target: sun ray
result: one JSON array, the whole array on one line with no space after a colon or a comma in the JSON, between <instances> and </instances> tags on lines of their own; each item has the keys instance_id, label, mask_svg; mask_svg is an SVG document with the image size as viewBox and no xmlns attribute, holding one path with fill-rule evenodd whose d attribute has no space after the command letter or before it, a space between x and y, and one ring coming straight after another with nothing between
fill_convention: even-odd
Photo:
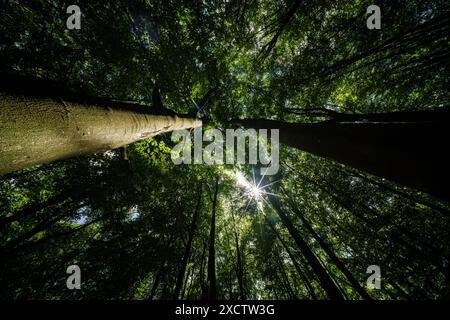
<instances>
[{"instance_id":1,"label":"sun ray","mask_svg":"<svg viewBox=\"0 0 450 320\"><path fill-rule=\"evenodd\" d=\"M269 186L274 184L282 180L278 180L274 181L265 185L259 188L262 189Z\"/></svg>"},{"instance_id":2,"label":"sun ray","mask_svg":"<svg viewBox=\"0 0 450 320\"><path fill-rule=\"evenodd\" d=\"M263 195L264 194L266 194L278 197L280 197L280 195L273 193L264 191Z\"/></svg>"},{"instance_id":3,"label":"sun ray","mask_svg":"<svg viewBox=\"0 0 450 320\"><path fill-rule=\"evenodd\" d=\"M263 186L261 186L262 181L264 180L264 176L256 183L254 168L252 168L252 173L250 181L245 177L243 173L238 170L235 174L236 183L243 191L242 195L236 200L239 200L243 198L247 198L246 204L244 210L246 212L252 202L255 201L256 205L257 212L263 211L259 209L262 209L266 203L269 208L271 208L271 204L265 199L265 195L280 197L280 195L264 190L270 186L282 180L277 180L269 183Z\"/></svg>"},{"instance_id":4,"label":"sun ray","mask_svg":"<svg viewBox=\"0 0 450 320\"><path fill-rule=\"evenodd\" d=\"M264 178L264 175L263 175L257 185L258 189L261 183Z\"/></svg>"}]
</instances>

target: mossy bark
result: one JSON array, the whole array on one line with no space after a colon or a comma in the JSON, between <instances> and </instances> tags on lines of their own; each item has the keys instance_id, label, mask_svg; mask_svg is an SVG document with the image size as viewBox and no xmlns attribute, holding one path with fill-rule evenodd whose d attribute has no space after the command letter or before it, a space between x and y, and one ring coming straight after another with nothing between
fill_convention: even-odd
<instances>
[{"instance_id":1,"label":"mossy bark","mask_svg":"<svg viewBox=\"0 0 450 320\"><path fill-rule=\"evenodd\" d=\"M111 102L111 108L103 104L75 102L52 97L26 95L21 93L0 93L0 175L33 165L76 156L97 153L117 148L142 139L166 132L200 126L202 121L192 118L186 118L175 115L151 114L151 107L146 111L117 107L121 103Z\"/></svg>"}]
</instances>

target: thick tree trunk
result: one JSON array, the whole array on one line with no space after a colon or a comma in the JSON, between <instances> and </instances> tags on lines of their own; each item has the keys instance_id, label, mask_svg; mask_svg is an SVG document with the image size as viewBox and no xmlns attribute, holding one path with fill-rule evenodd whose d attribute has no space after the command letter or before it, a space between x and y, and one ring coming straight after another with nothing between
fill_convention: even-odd
<instances>
[{"instance_id":1,"label":"thick tree trunk","mask_svg":"<svg viewBox=\"0 0 450 320\"><path fill-rule=\"evenodd\" d=\"M450 176L445 147L447 143L448 124L442 121L417 123L333 123L327 122L310 124L300 123L288 123L280 121L260 119L233 120L235 124L250 128L280 129L280 142L302 150L370 173L437 196L446 199L450 199L450 189L446 187Z\"/></svg>"},{"instance_id":2,"label":"thick tree trunk","mask_svg":"<svg viewBox=\"0 0 450 320\"><path fill-rule=\"evenodd\" d=\"M24 84L16 79L10 81L2 78L0 85L0 175L24 168L33 165L76 156L97 153L117 148L142 139L166 132L200 126L201 120L174 115L160 114L152 114L151 107L146 107L123 102L110 101L92 98L80 98L66 93L52 92L52 88L42 81L24 80ZM37 91L38 87L43 91Z\"/></svg>"},{"instance_id":3,"label":"thick tree trunk","mask_svg":"<svg viewBox=\"0 0 450 320\"><path fill-rule=\"evenodd\" d=\"M353 114L337 112L336 111L324 108L312 108L308 109L300 108L292 108L284 109L288 112L293 114L304 115L308 117L328 117L330 118L329 122L348 122L353 123L357 122L376 123L406 123L445 122L449 120L450 113L450 109L448 106L432 110L406 111L399 112L399 111L383 113L353 113Z\"/></svg>"},{"instance_id":4,"label":"thick tree trunk","mask_svg":"<svg viewBox=\"0 0 450 320\"><path fill-rule=\"evenodd\" d=\"M187 265L191 251L192 243L197 226L200 211L201 203L202 189L201 184L198 189L198 195L196 207L192 219L188 239L185 250L182 260L180 269L178 274L177 279L176 285L173 298L174 300L178 300L180 293Z\"/></svg>"},{"instance_id":5,"label":"thick tree trunk","mask_svg":"<svg viewBox=\"0 0 450 320\"><path fill-rule=\"evenodd\" d=\"M216 283L216 275L215 252L215 240L216 210L218 193L219 183L219 177L217 177L216 182L215 191L213 200L212 215L210 231L209 255L208 258L208 269L209 291L209 300L217 300Z\"/></svg>"}]
</instances>

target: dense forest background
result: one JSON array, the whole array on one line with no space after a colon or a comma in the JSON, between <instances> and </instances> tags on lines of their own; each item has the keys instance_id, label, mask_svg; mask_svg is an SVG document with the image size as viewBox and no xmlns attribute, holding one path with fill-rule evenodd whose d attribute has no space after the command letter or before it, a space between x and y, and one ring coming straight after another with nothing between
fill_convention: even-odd
<instances>
[{"instance_id":1,"label":"dense forest background","mask_svg":"<svg viewBox=\"0 0 450 320\"><path fill-rule=\"evenodd\" d=\"M0 299L446 299L450 298L450 209L447 185L436 184L437 188L411 188L405 178L389 179L302 149L286 140L280 147L280 170L276 176L259 176L259 165L174 165L169 154L174 144L166 133L128 145L125 158L121 149L37 165L0 176ZM199 1L86 1L78 4L82 10L81 30L66 29L67 8L73 1L2 1L0 19L0 74L50 80L84 95L148 105L154 104L153 89L158 84L164 107L181 114L195 114L193 102L210 93L204 108L209 121L203 127L228 128L232 119L246 119L257 127L258 119L307 124L369 123L373 126L413 122L420 129L422 119L439 122L448 121L448 115L433 116L449 106L450 32L448 0L330 1L261 0ZM447 144L436 144L425 131L417 131L404 144L413 147L422 134L428 147L417 144L415 152L427 159L430 171L435 167L431 181L449 177L444 157L438 159L434 149L444 152ZM66 289L66 267L77 264L81 270L82 290ZM368 30L366 9L376 3L382 10L382 30ZM371 264L381 267L381 290L366 288L367 269ZM413 180L417 173L404 162ZM446 136L435 137L445 143Z\"/></svg>"}]
</instances>

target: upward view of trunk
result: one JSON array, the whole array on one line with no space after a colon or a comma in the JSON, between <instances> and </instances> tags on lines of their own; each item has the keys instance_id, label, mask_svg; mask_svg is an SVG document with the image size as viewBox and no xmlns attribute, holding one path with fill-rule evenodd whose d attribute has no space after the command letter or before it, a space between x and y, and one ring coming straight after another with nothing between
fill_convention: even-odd
<instances>
[{"instance_id":1,"label":"upward view of trunk","mask_svg":"<svg viewBox=\"0 0 450 320\"><path fill-rule=\"evenodd\" d=\"M48 236L37 239L39 240L33 241L28 241L21 245L16 247L12 250L7 252L3 257L5 257L7 253L8 254L14 254L20 251L29 250L43 244L45 244L52 240L70 235L75 233L86 228L95 223L101 220L101 217L92 220L88 222L81 226L57 233L54 233Z\"/></svg>"},{"instance_id":2,"label":"upward view of trunk","mask_svg":"<svg viewBox=\"0 0 450 320\"><path fill-rule=\"evenodd\" d=\"M48 210L49 207L66 202L69 198L81 200L81 197L72 196L76 190L72 189L62 190L60 193L53 196L42 202L29 205L13 215L0 218L0 231L7 225L15 221L17 221L28 216L45 209Z\"/></svg>"},{"instance_id":3,"label":"upward view of trunk","mask_svg":"<svg viewBox=\"0 0 450 320\"><path fill-rule=\"evenodd\" d=\"M277 212L283 224L286 228L292 237L299 248L303 255L310 265L314 272L317 276L321 285L330 299L335 300L343 300L344 298L341 292L320 262L311 250L308 245L290 220L279 204L278 200L270 194L267 195L270 203Z\"/></svg>"},{"instance_id":4,"label":"upward view of trunk","mask_svg":"<svg viewBox=\"0 0 450 320\"><path fill-rule=\"evenodd\" d=\"M30 230L22 234L16 238L9 241L4 245L0 248L0 252L2 255L13 249L20 244L26 240L34 236L40 232L45 230L49 228L65 217L73 215L76 210L80 208L80 204L63 213L58 215L54 215L47 218L34 227Z\"/></svg>"},{"instance_id":5,"label":"upward view of trunk","mask_svg":"<svg viewBox=\"0 0 450 320\"><path fill-rule=\"evenodd\" d=\"M369 228L376 236L382 226L378 221L382 218L378 212L359 199L352 197L347 194L343 193L332 184L326 183L319 183L317 179L312 179L298 171L295 172L306 181L328 196L340 206L362 221L368 229ZM391 229L389 236L389 240L402 246L418 257L434 265L447 277L449 277L448 272L443 265L441 261L441 255L438 250L428 243L422 241L413 234L401 226L396 226ZM294 170L288 163L284 162L287 166ZM371 214L367 217L365 213ZM444 255L443 258L447 259ZM416 245L417 242L419 246Z\"/></svg>"},{"instance_id":6,"label":"upward view of trunk","mask_svg":"<svg viewBox=\"0 0 450 320\"><path fill-rule=\"evenodd\" d=\"M33 165L76 156L96 153L118 148L139 140L159 134L171 131L201 126L201 121L193 118L187 118L164 112L152 113L152 108L130 103L91 98L62 91L41 80L19 79L11 79L2 76L0 82L0 175L1 175Z\"/></svg>"},{"instance_id":7,"label":"upward view of trunk","mask_svg":"<svg viewBox=\"0 0 450 320\"><path fill-rule=\"evenodd\" d=\"M201 203L202 189L201 184L198 189L198 195L196 207L192 219L188 239L185 250L182 260L180 269L178 274L177 279L176 285L173 298L174 300L178 300L180 293L183 281L184 276L191 251L192 243L196 229L197 229L198 219L200 211Z\"/></svg>"},{"instance_id":8,"label":"upward view of trunk","mask_svg":"<svg viewBox=\"0 0 450 320\"><path fill-rule=\"evenodd\" d=\"M446 215L450 217L450 211L445 208L427 200L407 193L404 191L394 187L390 186L385 182L381 182L372 177L370 177L364 174L359 173L355 170L341 166L338 166L338 169L345 173L354 177L359 178L384 190L388 192L393 193L400 197L407 199L415 203L419 203L428 207L441 214Z\"/></svg>"},{"instance_id":9,"label":"upward view of trunk","mask_svg":"<svg viewBox=\"0 0 450 320\"><path fill-rule=\"evenodd\" d=\"M279 267L279 268L281 275L281 281L289 300L296 300L298 299L291 284L283 262L279 254L275 254L275 259Z\"/></svg>"},{"instance_id":10,"label":"upward view of trunk","mask_svg":"<svg viewBox=\"0 0 450 320\"><path fill-rule=\"evenodd\" d=\"M238 282L240 297L241 301L246 299L245 295L243 282L244 270L243 266L241 249L239 243L239 238L237 233L235 230L235 241L237 260L237 274Z\"/></svg>"},{"instance_id":11,"label":"upward view of trunk","mask_svg":"<svg viewBox=\"0 0 450 320\"><path fill-rule=\"evenodd\" d=\"M208 298L208 286L204 278L204 272L206 261L205 263L206 257L206 252L207 244L206 240L203 244L203 246L200 264L199 269L199 279L201 290L201 300L207 300Z\"/></svg>"},{"instance_id":12,"label":"upward view of trunk","mask_svg":"<svg viewBox=\"0 0 450 320\"><path fill-rule=\"evenodd\" d=\"M148 300L153 300L154 296L155 297L159 284L161 280L162 274L165 267L165 263L164 261L161 265L160 269L157 272L153 281L150 294L148 298Z\"/></svg>"},{"instance_id":13,"label":"upward view of trunk","mask_svg":"<svg viewBox=\"0 0 450 320\"><path fill-rule=\"evenodd\" d=\"M349 281L353 288L360 294L362 298L368 300L373 300L370 296L364 289L347 268L341 260L337 257L329 246L317 233L306 219L303 214L303 213L298 210L293 204L291 208L301 220L303 224L313 237L317 241L333 262Z\"/></svg>"},{"instance_id":14,"label":"upward view of trunk","mask_svg":"<svg viewBox=\"0 0 450 320\"><path fill-rule=\"evenodd\" d=\"M232 122L247 128L280 129L280 142L302 150L361 170L436 196L447 200L450 199L450 190L447 186L447 182L450 177L446 151L448 127L449 112L442 113L439 121L384 123L337 123L327 122L307 124L303 123L290 123L272 120L254 119L237 120ZM433 119L430 115L427 119Z\"/></svg>"},{"instance_id":15,"label":"upward view of trunk","mask_svg":"<svg viewBox=\"0 0 450 320\"><path fill-rule=\"evenodd\" d=\"M328 67L320 71L316 76L325 77L339 72L363 59L368 58L368 61L352 68L353 71L369 66L386 59L395 57L403 53L410 52L418 47L423 47L433 42L447 43L441 40L446 39L449 31L449 20L448 16L443 14L432 18L427 21L402 32L397 33L382 43L352 56L339 61ZM379 53L383 53L382 55L377 57Z\"/></svg>"},{"instance_id":16,"label":"upward view of trunk","mask_svg":"<svg viewBox=\"0 0 450 320\"><path fill-rule=\"evenodd\" d=\"M210 230L210 237L208 263L208 269L209 291L209 300L217 300L216 281L216 274L215 253L215 249L216 217L216 210L218 193L219 183L219 177L217 177L216 180L214 196L213 200L212 215Z\"/></svg>"},{"instance_id":17,"label":"upward view of trunk","mask_svg":"<svg viewBox=\"0 0 450 320\"><path fill-rule=\"evenodd\" d=\"M285 242L281 237L279 233L272 224L268 224L288 254L294 266L294 267L304 283L308 292L313 300L317 300L317 297L312 286L310 281L308 279L305 274L302 270L299 264L295 258L292 252L289 248Z\"/></svg>"}]
</instances>

